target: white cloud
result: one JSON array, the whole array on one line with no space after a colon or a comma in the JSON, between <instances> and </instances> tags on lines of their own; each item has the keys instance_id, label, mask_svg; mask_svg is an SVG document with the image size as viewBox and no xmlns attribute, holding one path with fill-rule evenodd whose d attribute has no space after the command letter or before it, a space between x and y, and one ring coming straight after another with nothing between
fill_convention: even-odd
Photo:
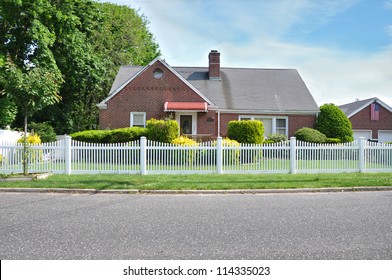
<instances>
[{"instance_id":1,"label":"white cloud","mask_svg":"<svg viewBox=\"0 0 392 280\"><path fill-rule=\"evenodd\" d=\"M373 97L378 97L392 107L392 67L389 65L392 60L392 47L381 52L365 57L360 54L323 48L291 44L275 41L259 41L259 42L240 47L233 44L223 44L218 47L221 52L222 66L237 67L278 68L294 68L298 70L310 90L316 101L320 105L327 103L334 103L338 105L355 101L355 99L367 99ZM207 58L205 58L204 65L207 66Z\"/></svg>"},{"instance_id":2,"label":"white cloud","mask_svg":"<svg viewBox=\"0 0 392 280\"><path fill-rule=\"evenodd\" d=\"M391 37L392 37L392 25L389 25L386 27L388 35Z\"/></svg>"},{"instance_id":3,"label":"white cloud","mask_svg":"<svg viewBox=\"0 0 392 280\"><path fill-rule=\"evenodd\" d=\"M390 9L392 9L392 0L386 0L384 4L385 8Z\"/></svg>"},{"instance_id":4,"label":"white cloud","mask_svg":"<svg viewBox=\"0 0 392 280\"><path fill-rule=\"evenodd\" d=\"M359 2L359 0L329 0L321 1L305 0L247 1L225 0L203 1L183 1L179 0L161 1L151 0L147 1L115 0L124 2L136 8L140 7L151 22L150 28L161 47L163 57L171 66L208 66L208 52L212 49L218 49L221 53L221 66L226 67L289 68L297 68L311 91L318 104L330 103L341 104L354 101L356 98L367 99L375 96L392 106L392 68L389 63L392 59L392 44L388 49L370 54L356 53L351 50L341 50L304 43L289 43L284 39L286 34L297 32L314 32L343 12ZM385 1L385 7L392 9L392 0ZM392 25L386 28L392 36Z\"/></svg>"}]
</instances>

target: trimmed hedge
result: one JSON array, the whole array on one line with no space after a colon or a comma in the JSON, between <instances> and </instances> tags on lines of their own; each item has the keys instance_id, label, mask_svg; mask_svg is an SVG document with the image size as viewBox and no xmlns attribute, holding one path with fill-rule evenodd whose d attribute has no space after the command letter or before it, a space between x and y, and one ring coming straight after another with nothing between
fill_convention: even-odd
<instances>
[{"instance_id":1,"label":"trimmed hedge","mask_svg":"<svg viewBox=\"0 0 392 280\"><path fill-rule=\"evenodd\" d=\"M326 141L326 143L335 144L341 143L341 140L337 138L327 138Z\"/></svg>"},{"instance_id":2,"label":"trimmed hedge","mask_svg":"<svg viewBox=\"0 0 392 280\"><path fill-rule=\"evenodd\" d=\"M147 123L146 127L148 131L147 133L147 137L149 140L161 142L170 143L179 136L179 124L174 120L161 120L151 119L146 122Z\"/></svg>"},{"instance_id":3,"label":"trimmed hedge","mask_svg":"<svg viewBox=\"0 0 392 280\"><path fill-rule=\"evenodd\" d=\"M327 136L329 138L338 138L342 142L350 142L354 140L353 135L352 125L349 119L339 107L333 104L325 104L320 107L320 113L317 119L316 125L316 129Z\"/></svg>"},{"instance_id":4,"label":"trimmed hedge","mask_svg":"<svg viewBox=\"0 0 392 280\"><path fill-rule=\"evenodd\" d=\"M300 129L295 133L295 136L297 139L298 140L306 142L319 143L324 143L327 141L327 137L322 133L317 130L310 128L305 127Z\"/></svg>"},{"instance_id":5,"label":"trimmed hedge","mask_svg":"<svg viewBox=\"0 0 392 280\"><path fill-rule=\"evenodd\" d=\"M269 143L273 143L284 142L288 140L287 136L282 134L270 134L269 136L268 134L268 139L266 141Z\"/></svg>"},{"instance_id":6,"label":"trimmed hedge","mask_svg":"<svg viewBox=\"0 0 392 280\"><path fill-rule=\"evenodd\" d=\"M263 143L264 137L264 127L262 122L257 120L243 120L241 121L230 121L228 125L228 132L227 137L230 139L235 140L240 143L255 144L259 144Z\"/></svg>"},{"instance_id":7,"label":"trimmed hedge","mask_svg":"<svg viewBox=\"0 0 392 280\"><path fill-rule=\"evenodd\" d=\"M78 141L92 143L116 143L129 142L133 141L138 140L143 136L147 136L147 129L139 127L131 127L127 128L123 128L111 130L90 130L78 132L74 133L70 135L73 139Z\"/></svg>"}]
</instances>

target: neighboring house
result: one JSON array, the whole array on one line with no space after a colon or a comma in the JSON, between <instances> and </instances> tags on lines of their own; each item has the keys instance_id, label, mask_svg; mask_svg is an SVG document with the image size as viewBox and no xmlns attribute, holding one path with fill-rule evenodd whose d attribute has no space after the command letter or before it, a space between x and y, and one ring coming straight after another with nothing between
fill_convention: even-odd
<instances>
[{"instance_id":1,"label":"neighboring house","mask_svg":"<svg viewBox=\"0 0 392 280\"><path fill-rule=\"evenodd\" d=\"M392 108L377 98L375 97L365 100L357 101L339 106L339 107L347 116L351 122L354 133L354 138L364 137L367 139L376 140L380 142L392 142Z\"/></svg>"},{"instance_id":2,"label":"neighboring house","mask_svg":"<svg viewBox=\"0 0 392 280\"><path fill-rule=\"evenodd\" d=\"M101 129L109 129L133 126L145 126L148 119L164 119L171 118L177 120L182 134L204 136L226 136L229 120L247 120L251 119L260 120L264 123L265 136L275 133L291 136L299 129L303 127L314 127L319 108L297 70L293 69L220 68L220 53L212 50L209 54L209 67L172 67L158 57L145 67L124 66L120 68L107 98L98 104L100 111L99 121Z\"/></svg>"}]
</instances>

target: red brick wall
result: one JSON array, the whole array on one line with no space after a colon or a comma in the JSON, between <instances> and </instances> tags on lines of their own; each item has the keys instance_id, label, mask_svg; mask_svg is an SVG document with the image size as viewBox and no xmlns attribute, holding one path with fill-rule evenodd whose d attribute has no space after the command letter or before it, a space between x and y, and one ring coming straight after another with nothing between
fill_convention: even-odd
<instances>
[{"instance_id":1,"label":"red brick wall","mask_svg":"<svg viewBox=\"0 0 392 280\"><path fill-rule=\"evenodd\" d=\"M291 115L289 116L288 117L288 135L289 137L294 136L295 132L299 129L305 127L315 128L316 119L316 115ZM228 123L232 120L238 120L240 114L226 113L221 113L221 119L220 124L221 130L221 136L224 137L227 135ZM276 117L282 116L280 117L287 117L287 115L274 115L270 115ZM263 114L259 116L268 117L268 115L267 115ZM255 114L251 114L249 115L256 116Z\"/></svg>"},{"instance_id":2,"label":"red brick wall","mask_svg":"<svg viewBox=\"0 0 392 280\"><path fill-rule=\"evenodd\" d=\"M200 134L209 134L215 137L216 137L216 129L218 120L217 115L215 111L210 111L206 112L203 112L197 113L197 133Z\"/></svg>"},{"instance_id":3,"label":"red brick wall","mask_svg":"<svg viewBox=\"0 0 392 280\"><path fill-rule=\"evenodd\" d=\"M299 129L303 128L304 127L315 128L316 120L316 115L290 115L288 120L289 124L288 136L290 137L294 136L295 132Z\"/></svg>"},{"instance_id":4,"label":"red brick wall","mask_svg":"<svg viewBox=\"0 0 392 280\"><path fill-rule=\"evenodd\" d=\"M166 117L168 115L164 111L164 104L166 101L187 102L204 102L204 100L191 89L187 84L182 81L174 74L170 71L159 61L147 69L133 80L120 92L107 102L107 109L100 110L100 129L112 129L130 126L130 112L147 112L146 119L154 118L159 119ZM158 68L164 72L162 79L157 79L153 77L153 72Z\"/></svg>"},{"instance_id":5,"label":"red brick wall","mask_svg":"<svg viewBox=\"0 0 392 280\"><path fill-rule=\"evenodd\" d=\"M233 120L239 120L239 115L241 114L229 113L221 113L220 116L220 134L222 137L226 137L227 135L228 127L228 123ZM218 119L218 114L217 117ZM217 130L218 132L218 129Z\"/></svg>"},{"instance_id":6,"label":"red brick wall","mask_svg":"<svg viewBox=\"0 0 392 280\"><path fill-rule=\"evenodd\" d=\"M352 129L361 129L372 130L372 139L378 139L378 130L392 130L392 113L385 109L384 107L380 106L380 119L377 121L371 121L371 111L370 105L365 108L350 118L352 125Z\"/></svg>"},{"instance_id":7,"label":"red brick wall","mask_svg":"<svg viewBox=\"0 0 392 280\"><path fill-rule=\"evenodd\" d=\"M164 103L168 101L183 102L204 102L204 100L197 94L184 82L169 70L160 61L156 61L154 65L146 69L133 80L111 99L107 103L107 109L100 110L100 129L112 129L130 126L130 112L146 112L146 120L153 118L160 119L168 117L168 113L164 112ZM210 111L197 113L198 122L197 126L198 134L211 134L216 138L218 131L218 115L216 111ZM298 128L307 127L314 127L316 118L314 115L302 115L298 116L288 116L289 136L292 136ZM221 136L226 136L227 132L228 122L232 120L238 120L240 114L232 113L221 113L220 128ZM159 79L153 78L153 72L158 68L163 71L163 77Z\"/></svg>"}]
</instances>

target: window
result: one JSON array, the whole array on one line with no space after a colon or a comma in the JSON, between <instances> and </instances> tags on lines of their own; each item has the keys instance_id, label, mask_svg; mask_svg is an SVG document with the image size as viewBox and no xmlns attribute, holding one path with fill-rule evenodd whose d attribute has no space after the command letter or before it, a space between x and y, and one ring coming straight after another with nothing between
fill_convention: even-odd
<instances>
[{"instance_id":1,"label":"window","mask_svg":"<svg viewBox=\"0 0 392 280\"><path fill-rule=\"evenodd\" d=\"M264 137L266 138L271 134L277 134L288 135L287 118L283 117L258 116L241 116L240 115L239 120L258 120L262 122L263 122L264 128Z\"/></svg>"},{"instance_id":2,"label":"window","mask_svg":"<svg viewBox=\"0 0 392 280\"><path fill-rule=\"evenodd\" d=\"M279 134L286 135L287 128L286 123L286 119L276 119L276 134Z\"/></svg>"},{"instance_id":3,"label":"window","mask_svg":"<svg viewBox=\"0 0 392 280\"><path fill-rule=\"evenodd\" d=\"M159 69L156 69L153 73L153 77L157 79L158 79L162 78L164 73L163 72L162 70L158 68Z\"/></svg>"},{"instance_id":4,"label":"window","mask_svg":"<svg viewBox=\"0 0 392 280\"><path fill-rule=\"evenodd\" d=\"M131 112L130 121L130 126L133 127L145 127L146 121L146 113L144 112Z\"/></svg>"}]
</instances>

